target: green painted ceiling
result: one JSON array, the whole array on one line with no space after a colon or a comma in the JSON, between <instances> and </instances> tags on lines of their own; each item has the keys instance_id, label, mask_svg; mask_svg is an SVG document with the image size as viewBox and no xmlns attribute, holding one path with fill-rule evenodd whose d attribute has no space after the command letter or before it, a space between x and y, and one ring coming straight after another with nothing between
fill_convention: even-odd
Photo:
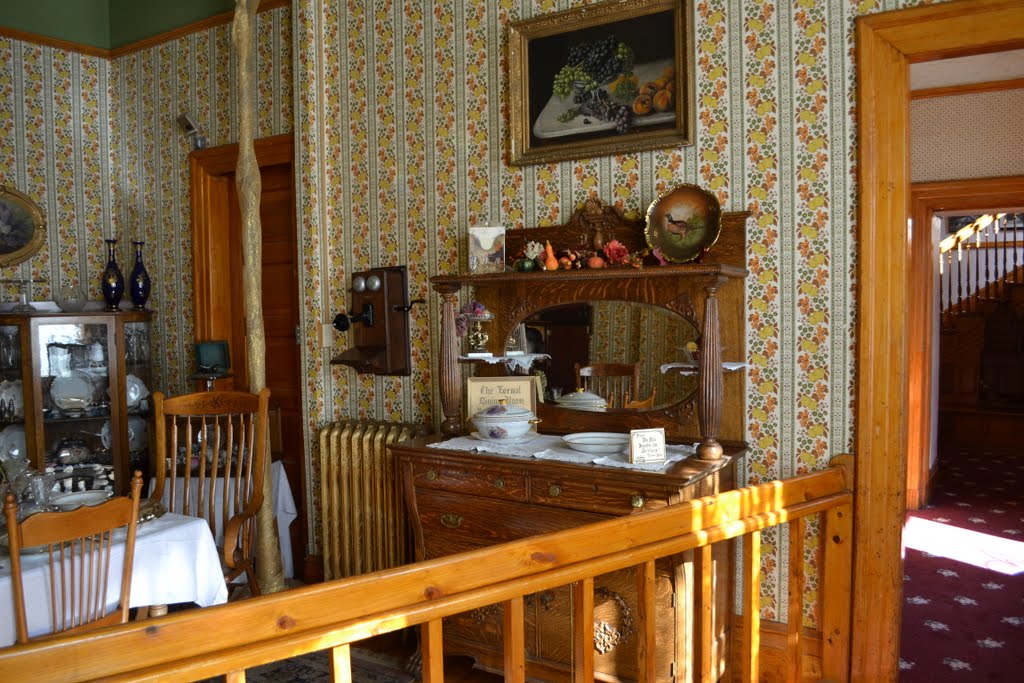
<instances>
[{"instance_id":1,"label":"green painted ceiling","mask_svg":"<svg viewBox=\"0 0 1024 683\"><path fill-rule=\"evenodd\" d=\"M106 49L112 49L198 21L234 9L234 0L30 0L0 0L0 25L14 29L80 44Z\"/></svg>"}]
</instances>

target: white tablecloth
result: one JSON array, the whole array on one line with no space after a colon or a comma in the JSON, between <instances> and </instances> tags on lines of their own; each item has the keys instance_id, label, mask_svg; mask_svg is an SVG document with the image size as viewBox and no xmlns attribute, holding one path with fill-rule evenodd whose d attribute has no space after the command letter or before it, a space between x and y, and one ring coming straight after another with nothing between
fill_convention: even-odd
<instances>
[{"instance_id":1,"label":"white tablecloth","mask_svg":"<svg viewBox=\"0 0 1024 683\"><path fill-rule=\"evenodd\" d=\"M274 461L272 465L272 488L274 499L274 516L276 520L282 564L285 577L294 577L294 570L289 525L297 518L297 510L282 461ZM223 485L222 478L217 479L215 497L215 506L218 511L221 507ZM196 489L198 480L193 479L190 495L190 504L194 514L197 497ZM176 482L176 506L180 508L183 488L183 479L179 478ZM169 500L170 490L168 486L163 492L162 503L167 507ZM223 542L223 529L218 529L216 543L220 546ZM233 503L230 509L233 513L234 508Z\"/></svg>"},{"instance_id":2,"label":"white tablecloth","mask_svg":"<svg viewBox=\"0 0 1024 683\"><path fill-rule=\"evenodd\" d=\"M130 599L130 607L188 602L194 602L203 607L227 602L227 592L217 550L207 524L201 519L168 513L162 517L145 523L138 527ZM49 563L47 554L22 556L22 568L25 587L29 633L33 636L48 633L52 630L50 618ZM10 561L8 555L0 556L0 648L16 642ZM125 529L115 534L115 544L111 552L111 566L120 568L123 560ZM120 591L120 580L111 582L106 601L111 608L117 605Z\"/></svg>"}]
</instances>

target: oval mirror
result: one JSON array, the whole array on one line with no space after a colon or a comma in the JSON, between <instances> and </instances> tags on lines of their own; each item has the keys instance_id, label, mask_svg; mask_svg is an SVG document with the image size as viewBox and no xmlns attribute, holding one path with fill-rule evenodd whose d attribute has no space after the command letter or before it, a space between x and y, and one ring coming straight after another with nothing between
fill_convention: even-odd
<instances>
[{"instance_id":1,"label":"oval mirror","mask_svg":"<svg viewBox=\"0 0 1024 683\"><path fill-rule=\"evenodd\" d=\"M664 307L628 301L594 301L549 308L531 314L509 339L506 346L508 352L522 351L549 355L551 359L539 359L533 363L533 372L540 375L545 386L545 402L566 407L557 400L577 388L577 365L580 365L580 385L605 399L610 409L656 410L671 406L694 396L697 385L697 370L692 351L699 339L699 332L694 322ZM634 388L632 373L624 377L586 377L589 367L592 375L601 375L602 371L627 372L623 368L610 366L636 366L636 383Z\"/></svg>"}]
</instances>

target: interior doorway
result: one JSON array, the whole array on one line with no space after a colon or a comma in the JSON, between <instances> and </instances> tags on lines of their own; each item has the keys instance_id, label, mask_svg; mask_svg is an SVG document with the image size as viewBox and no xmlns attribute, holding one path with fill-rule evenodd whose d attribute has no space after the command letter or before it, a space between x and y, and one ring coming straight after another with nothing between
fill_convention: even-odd
<instances>
[{"instance_id":1,"label":"interior doorway","mask_svg":"<svg viewBox=\"0 0 1024 683\"><path fill-rule=\"evenodd\" d=\"M950 2L860 17L857 24L858 250L856 433L855 534L857 539L852 590L851 680L897 680L902 577L901 540L905 505L907 429L906 405L908 354L916 351L920 342L906 339L909 294L907 221L909 206L909 63L1002 50L1024 45L1024 4L999 0L974 0L970 2Z\"/></svg>"},{"instance_id":2,"label":"interior doorway","mask_svg":"<svg viewBox=\"0 0 1024 683\"><path fill-rule=\"evenodd\" d=\"M262 296L266 352L266 385L271 391L271 406L278 411L280 428L274 458L282 460L299 515L290 528L293 560L296 576L302 579L306 546L306 478L301 392L301 358L298 333L300 302L298 283L297 231L295 222L294 145L291 134L259 139L254 142L261 178L260 212L262 232ZM216 388L248 388L243 299L242 231L235 182L238 148L237 144L194 151L190 156L192 193L195 327L195 340L227 340L232 364L232 377L216 381Z\"/></svg>"}]
</instances>

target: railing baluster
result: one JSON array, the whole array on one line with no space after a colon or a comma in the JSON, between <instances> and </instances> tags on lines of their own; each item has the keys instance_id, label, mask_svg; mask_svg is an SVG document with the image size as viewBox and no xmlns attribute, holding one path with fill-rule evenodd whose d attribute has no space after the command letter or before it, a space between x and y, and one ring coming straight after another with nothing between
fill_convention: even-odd
<instances>
[{"instance_id":1,"label":"railing baluster","mask_svg":"<svg viewBox=\"0 0 1024 683\"><path fill-rule=\"evenodd\" d=\"M964 314L963 301L963 273L962 246L959 241L956 246L957 252L957 314Z\"/></svg>"},{"instance_id":2,"label":"railing baluster","mask_svg":"<svg viewBox=\"0 0 1024 683\"><path fill-rule=\"evenodd\" d=\"M985 286L986 298L992 298L992 294L991 289L992 281L990 264L991 258L991 249L992 245L987 236L988 227L985 231L986 235L985 246L986 246L985 257ZM993 224L994 224L997 219L993 219Z\"/></svg>"},{"instance_id":3,"label":"railing baluster","mask_svg":"<svg viewBox=\"0 0 1024 683\"><path fill-rule=\"evenodd\" d=\"M637 633L638 683L656 683L656 654L655 647L657 632L655 601L656 580L655 567L655 561L651 560L636 567L637 589L637 621L636 625Z\"/></svg>"},{"instance_id":4,"label":"railing baluster","mask_svg":"<svg viewBox=\"0 0 1024 683\"><path fill-rule=\"evenodd\" d=\"M572 683L594 683L594 577L588 577L572 584L572 601L573 633L572 650L573 654Z\"/></svg>"},{"instance_id":5,"label":"railing baluster","mask_svg":"<svg viewBox=\"0 0 1024 683\"><path fill-rule=\"evenodd\" d=\"M525 621L524 598L520 596L504 602L503 619L504 648L503 652L504 670L504 680L508 683L525 683Z\"/></svg>"},{"instance_id":6,"label":"railing baluster","mask_svg":"<svg viewBox=\"0 0 1024 683\"><path fill-rule=\"evenodd\" d=\"M1005 296L1005 282L1007 275L1007 234L1005 222L1004 223L1002 234L1002 249L1000 250L1002 259L1002 270L999 274L1000 285L999 290L1000 297Z\"/></svg>"},{"instance_id":7,"label":"railing baluster","mask_svg":"<svg viewBox=\"0 0 1024 683\"><path fill-rule=\"evenodd\" d=\"M698 641L695 645L696 656L694 660L697 671L696 680L703 681L713 680L712 672L714 664L713 654L715 637L714 630L714 567L711 544L694 550L694 579L695 583L694 632Z\"/></svg>"},{"instance_id":8,"label":"railing baluster","mask_svg":"<svg viewBox=\"0 0 1024 683\"><path fill-rule=\"evenodd\" d=\"M788 669L786 681L802 681L802 654L803 602L805 579L805 559L804 554L807 523L804 516L789 523L789 569L787 641L786 662Z\"/></svg>"},{"instance_id":9,"label":"railing baluster","mask_svg":"<svg viewBox=\"0 0 1024 683\"><path fill-rule=\"evenodd\" d=\"M743 637L740 646L740 683L757 683L759 678L760 585L761 581L761 554L760 531L754 531L743 538Z\"/></svg>"},{"instance_id":10,"label":"railing baluster","mask_svg":"<svg viewBox=\"0 0 1024 683\"><path fill-rule=\"evenodd\" d=\"M442 631L442 620L438 618L429 621L421 625L422 683L444 683Z\"/></svg>"},{"instance_id":11,"label":"railing baluster","mask_svg":"<svg viewBox=\"0 0 1024 683\"><path fill-rule=\"evenodd\" d=\"M969 241L965 241L964 246L966 252L965 257L965 273L966 277L965 290L966 308L968 312L974 312L972 285L971 251L971 245Z\"/></svg>"},{"instance_id":12,"label":"railing baluster","mask_svg":"<svg viewBox=\"0 0 1024 683\"><path fill-rule=\"evenodd\" d=\"M351 670L351 650L349 644L342 644L331 649L331 654L332 676L333 683L352 683L353 680Z\"/></svg>"}]
</instances>

